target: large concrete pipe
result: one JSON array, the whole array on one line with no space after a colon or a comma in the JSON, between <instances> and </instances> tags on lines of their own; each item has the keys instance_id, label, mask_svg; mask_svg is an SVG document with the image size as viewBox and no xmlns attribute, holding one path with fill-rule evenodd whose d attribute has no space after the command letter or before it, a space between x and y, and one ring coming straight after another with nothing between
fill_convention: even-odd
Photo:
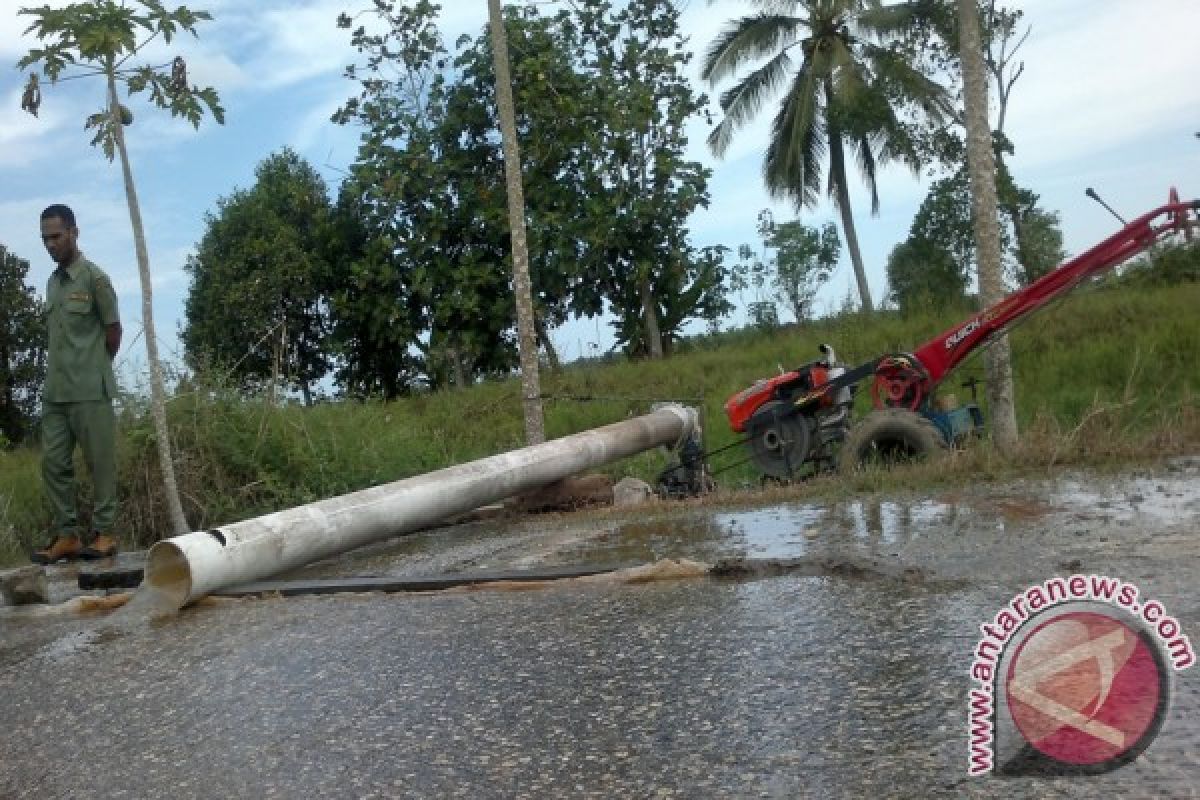
<instances>
[{"instance_id":1,"label":"large concrete pipe","mask_svg":"<svg viewBox=\"0 0 1200 800\"><path fill-rule=\"evenodd\" d=\"M573 474L662 445L677 445L698 429L695 409L667 403L647 415L510 452L202 532L189 533L156 543L149 551L143 587L154 593L158 604L180 608L216 590L268 577L369 543L420 529L452 516L558 481Z\"/></svg>"}]
</instances>

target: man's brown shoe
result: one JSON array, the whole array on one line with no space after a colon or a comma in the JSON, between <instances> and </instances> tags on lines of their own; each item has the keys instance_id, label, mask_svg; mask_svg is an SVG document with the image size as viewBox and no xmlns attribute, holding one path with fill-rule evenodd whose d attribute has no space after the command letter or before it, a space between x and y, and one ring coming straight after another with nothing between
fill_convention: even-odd
<instances>
[{"instance_id":1,"label":"man's brown shoe","mask_svg":"<svg viewBox=\"0 0 1200 800\"><path fill-rule=\"evenodd\" d=\"M116 540L109 534L96 534L90 543L81 550L80 557L87 560L106 558L113 556L117 553L118 548Z\"/></svg>"},{"instance_id":2,"label":"man's brown shoe","mask_svg":"<svg viewBox=\"0 0 1200 800\"><path fill-rule=\"evenodd\" d=\"M64 559L69 560L80 557L83 552L83 546L81 540L76 536L59 535L47 545L31 554L31 562L39 564L51 564Z\"/></svg>"}]
</instances>

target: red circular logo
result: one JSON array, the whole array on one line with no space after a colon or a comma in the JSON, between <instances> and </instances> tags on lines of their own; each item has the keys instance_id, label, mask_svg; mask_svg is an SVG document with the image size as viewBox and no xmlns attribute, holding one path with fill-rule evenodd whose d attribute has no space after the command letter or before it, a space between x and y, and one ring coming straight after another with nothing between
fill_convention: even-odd
<instances>
[{"instance_id":1,"label":"red circular logo","mask_svg":"<svg viewBox=\"0 0 1200 800\"><path fill-rule=\"evenodd\" d=\"M1039 625L1021 642L1007 668L1005 691L1010 711L1017 729L1033 748L1057 762L1084 767L1120 766L1140 753L1156 735L1166 710L1168 675L1158 651L1148 637L1121 620L1097 611L1077 611L1061 614Z\"/></svg>"}]
</instances>

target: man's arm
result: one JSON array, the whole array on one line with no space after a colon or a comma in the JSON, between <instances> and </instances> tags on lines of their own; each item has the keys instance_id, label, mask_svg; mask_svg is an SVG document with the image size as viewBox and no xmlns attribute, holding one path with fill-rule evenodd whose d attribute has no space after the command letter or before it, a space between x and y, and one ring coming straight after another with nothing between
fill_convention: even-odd
<instances>
[{"instance_id":1,"label":"man's arm","mask_svg":"<svg viewBox=\"0 0 1200 800\"><path fill-rule=\"evenodd\" d=\"M105 327L106 344L106 348L111 358L115 358L120 346L122 335L122 328L120 322L115 322Z\"/></svg>"},{"instance_id":2,"label":"man's arm","mask_svg":"<svg viewBox=\"0 0 1200 800\"><path fill-rule=\"evenodd\" d=\"M104 327L106 348L111 358L115 358L120 346L122 335L122 329L119 318L119 314L115 292L107 276L97 271L94 278L94 289L97 312Z\"/></svg>"}]
</instances>

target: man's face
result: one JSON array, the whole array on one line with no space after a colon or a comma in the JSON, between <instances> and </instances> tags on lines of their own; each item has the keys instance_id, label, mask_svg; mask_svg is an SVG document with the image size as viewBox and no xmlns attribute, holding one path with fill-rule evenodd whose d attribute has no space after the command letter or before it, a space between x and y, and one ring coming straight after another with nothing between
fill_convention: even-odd
<instances>
[{"instance_id":1,"label":"man's face","mask_svg":"<svg viewBox=\"0 0 1200 800\"><path fill-rule=\"evenodd\" d=\"M76 244L78 235L78 228L69 227L60 217L50 217L41 220L41 235L43 243L53 260L59 265L63 267L69 266L74 260L77 254Z\"/></svg>"}]
</instances>

